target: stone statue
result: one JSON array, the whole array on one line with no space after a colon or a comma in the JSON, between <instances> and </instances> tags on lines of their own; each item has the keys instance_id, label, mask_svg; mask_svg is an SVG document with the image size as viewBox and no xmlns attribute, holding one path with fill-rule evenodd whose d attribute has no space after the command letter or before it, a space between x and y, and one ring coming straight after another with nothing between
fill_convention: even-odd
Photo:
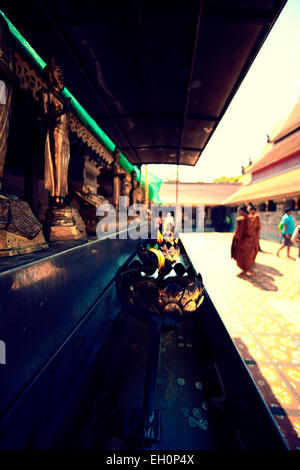
<instances>
[{"instance_id":1,"label":"stone statue","mask_svg":"<svg viewBox=\"0 0 300 470\"><path fill-rule=\"evenodd\" d=\"M66 100L61 93L64 88L64 81L62 69L56 65L53 57L44 70L44 78L47 88L42 90L43 119L47 127L47 134L45 148L45 168L44 172L45 184L45 189L48 190L52 199L51 203L57 205L63 205L65 196L68 194L68 169L70 157L69 132L69 121L70 99Z\"/></svg>"}]
</instances>

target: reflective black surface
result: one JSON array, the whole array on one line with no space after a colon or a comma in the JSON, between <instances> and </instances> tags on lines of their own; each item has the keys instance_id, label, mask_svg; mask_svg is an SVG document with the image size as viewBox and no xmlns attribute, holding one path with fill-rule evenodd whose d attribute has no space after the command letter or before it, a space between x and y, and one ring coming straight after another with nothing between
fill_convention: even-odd
<instances>
[{"instance_id":1,"label":"reflective black surface","mask_svg":"<svg viewBox=\"0 0 300 470\"><path fill-rule=\"evenodd\" d=\"M64 448L79 449L124 449L129 444L131 411L143 403L149 326L121 310L116 294L114 278L118 268L135 254L137 241L105 239L85 244L0 273L0 285L2 302L0 315L1 337L7 345L7 364L1 365L0 426L0 447L20 449ZM287 448L247 369L208 295L207 291L200 311L188 316L176 329L162 326L159 363L155 392L154 408L161 411L161 440L153 446L157 449L268 449L275 450ZM184 263L189 264L188 258L183 254Z\"/></svg>"},{"instance_id":2,"label":"reflective black surface","mask_svg":"<svg viewBox=\"0 0 300 470\"><path fill-rule=\"evenodd\" d=\"M97 240L71 247L60 252L62 245L58 244L48 251L6 260L0 274L0 297L1 301L0 314L1 339L6 345L7 363L1 370L0 416L45 364L57 351L76 326L90 310L113 279L117 270L134 252L136 241L130 239L124 240Z\"/></svg>"}]
</instances>

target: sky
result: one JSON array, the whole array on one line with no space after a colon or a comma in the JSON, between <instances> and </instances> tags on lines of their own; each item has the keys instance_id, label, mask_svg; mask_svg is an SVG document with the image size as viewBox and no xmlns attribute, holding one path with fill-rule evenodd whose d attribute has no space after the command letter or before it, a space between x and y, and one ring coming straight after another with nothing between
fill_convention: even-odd
<instances>
[{"instance_id":1,"label":"sky","mask_svg":"<svg viewBox=\"0 0 300 470\"><path fill-rule=\"evenodd\" d=\"M267 134L271 135L274 127L290 111L300 95L300 0L288 0L241 85L195 167L179 166L179 181L193 182L200 181L210 182L221 176L241 176L241 166L247 166L250 158L253 162L258 158L266 143ZM164 180L168 176L176 177L177 169L175 165L148 165L148 171Z\"/></svg>"}]
</instances>

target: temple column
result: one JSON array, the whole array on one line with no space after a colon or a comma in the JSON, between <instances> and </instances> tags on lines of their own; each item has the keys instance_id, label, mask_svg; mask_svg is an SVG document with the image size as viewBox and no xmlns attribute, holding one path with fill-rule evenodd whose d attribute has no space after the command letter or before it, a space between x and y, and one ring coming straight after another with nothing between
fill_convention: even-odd
<instances>
[{"instance_id":1,"label":"temple column","mask_svg":"<svg viewBox=\"0 0 300 470\"><path fill-rule=\"evenodd\" d=\"M145 187L144 185L145 193L145 203L146 209L148 209L149 203L149 196L148 179L148 166L146 163L145 168Z\"/></svg>"},{"instance_id":2,"label":"temple column","mask_svg":"<svg viewBox=\"0 0 300 470\"><path fill-rule=\"evenodd\" d=\"M83 183L84 185L91 193L96 195L98 191L99 184L98 183L98 177L99 177L102 166L99 164L95 162L87 155L84 157L85 159L83 171Z\"/></svg>"},{"instance_id":3,"label":"temple column","mask_svg":"<svg viewBox=\"0 0 300 470\"><path fill-rule=\"evenodd\" d=\"M128 181L127 173L121 166L119 162L120 158L120 153L118 149L115 149L113 156L114 160L113 167L113 203L117 212L119 209L119 195L127 195L127 190L129 194L128 186L130 186L130 181Z\"/></svg>"},{"instance_id":4,"label":"temple column","mask_svg":"<svg viewBox=\"0 0 300 470\"><path fill-rule=\"evenodd\" d=\"M207 207L206 216L205 222L205 226L210 226L212 221L211 222L212 209L211 207Z\"/></svg>"},{"instance_id":5,"label":"temple column","mask_svg":"<svg viewBox=\"0 0 300 470\"><path fill-rule=\"evenodd\" d=\"M116 211L120 210L119 209L119 205L120 187L120 180L119 176L114 174L114 188L113 201Z\"/></svg>"}]
</instances>

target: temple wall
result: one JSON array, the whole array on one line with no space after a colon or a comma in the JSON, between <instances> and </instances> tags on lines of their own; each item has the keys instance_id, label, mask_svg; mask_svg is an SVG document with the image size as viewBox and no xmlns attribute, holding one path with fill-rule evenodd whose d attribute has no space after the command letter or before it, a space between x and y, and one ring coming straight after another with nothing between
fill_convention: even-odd
<instances>
[{"instance_id":1,"label":"temple wall","mask_svg":"<svg viewBox=\"0 0 300 470\"><path fill-rule=\"evenodd\" d=\"M282 204L278 204L276 211L268 212L264 212L260 211L258 212L260 217L262 227L261 229L260 238L263 239L272 241L277 242L281 242L281 234L278 228L278 225L282 216L284 213L284 209ZM300 210L292 210L292 216L294 220L295 225L300 224ZM233 229L236 225L236 218L239 214L232 212L234 213L230 213L230 217L232 221Z\"/></svg>"}]
</instances>

